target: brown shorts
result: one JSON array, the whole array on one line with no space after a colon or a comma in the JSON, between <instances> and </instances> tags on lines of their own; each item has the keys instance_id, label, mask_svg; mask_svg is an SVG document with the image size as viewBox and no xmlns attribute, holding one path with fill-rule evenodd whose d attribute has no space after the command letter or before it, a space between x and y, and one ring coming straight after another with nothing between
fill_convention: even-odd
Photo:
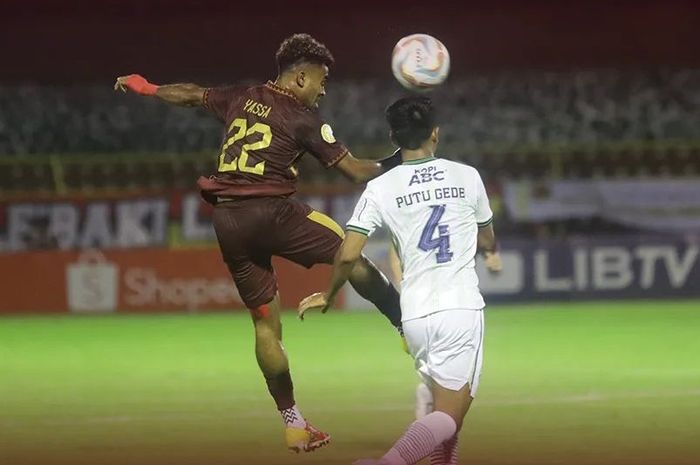
<instances>
[{"instance_id":1,"label":"brown shorts","mask_svg":"<svg viewBox=\"0 0 700 465\"><path fill-rule=\"evenodd\" d=\"M331 264L342 241L343 230L335 221L296 199L268 197L226 201L216 205L213 216L214 226L223 257L232 275L241 297L248 308L254 309L271 301L277 292L276 278L271 262L272 255L283 257L308 268L319 263Z\"/></svg>"}]
</instances>

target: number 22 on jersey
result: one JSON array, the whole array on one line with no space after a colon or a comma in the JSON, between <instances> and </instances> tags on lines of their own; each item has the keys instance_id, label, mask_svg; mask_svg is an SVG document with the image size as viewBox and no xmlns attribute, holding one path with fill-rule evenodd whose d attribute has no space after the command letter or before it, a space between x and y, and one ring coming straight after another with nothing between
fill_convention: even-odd
<instances>
[{"instance_id":1,"label":"number 22 on jersey","mask_svg":"<svg viewBox=\"0 0 700 465\"><path fill-rule=\"evenodd\" d=\"M265 161L261 161L253 166L248 166L249 151L264 149L270 146L272 138L271 129L269 125L257 122L248 128L246 119L242 118L237 118L231 124L229 128L229 134L236 130L226 141L223 145L219 158L219 164L218 171L223 172L238 171L260 175L264 174ZM230 162L226 162L226 150L240 140L256 134L260 134L261 138L257 142L242 144L240 156L234 156Z\"/></svg>"},{"instance_id":2,"label":"number 22 on jersey","mask_svg":"<svg viewBox=\"0 0 700 465\"><path fill-rule=\"evenodd\" d=\"M432 209L431 215L422 231L418 246L419 249L428 252L437 248L436 259L438 264L450 262L454 254L450 249L449 225L439 224L440 220L445 213L446 205L433 205L429 207ZM438 237L433 237L437 229Z\"/></svg>"}]
</instances>

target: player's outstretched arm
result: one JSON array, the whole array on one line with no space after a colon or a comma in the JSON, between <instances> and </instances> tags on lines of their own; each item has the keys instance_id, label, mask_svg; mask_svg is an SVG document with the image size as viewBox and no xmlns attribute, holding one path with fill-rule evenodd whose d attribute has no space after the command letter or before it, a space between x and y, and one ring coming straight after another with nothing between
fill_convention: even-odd
<instances>
[{"instance_id":1,"label":"player's outstretched arm","mask_svg":"<svg viewBox=\"0 0 700 465\"><path fill-rule=\"evenodd\" d=\"M346 178L356 183L364 183L380 175L383 171L381 166L378 162L371 160L355 158L351 153L349 153L339 161L335 166Z\"/></svg>"},{"instance_id":2,"label":"player's outstretched arm","mask_svg":"<svg viewBox=\"0 0 700 465\"><path fill-rule=\"evenodd\" d=\"M205 88L192 83L172 84L159 86L149 82L142 76L135 74L118 77L114 85L114 89L124 92L131 91L140 95L149 96L154 96L166 102L182 106L199 106L203 104Z\"/></svg>"},{"instance_id":3,"label":"player's outstretched arm","mask_svg":"<svg viewBox=\"0 0 700 465\"><path fill-rule=\"evenodd\" d=\"M323 314L328 310L333 303L338 292L347 281L355 264L360 257L367 240L367 236L363 234L352 231L348 231L339 250L335 256L332 273L331 282L327 291L313 294L300 302L298 309L298 316L303 321L305 312L309 310L320 310Z\"/></svg>"},{"instance_id":4,"label":"player's outstretched arm","mask_svg":"<svg viewBox=\"0 0 700 465\"><path fill-rule=\"evenodd\" d=\"M359 159L348 153L336 166L343 174L347 178L356 183L364 183L380 175L401 163L401 154L399 149L390 156L380 160Z\"/></svg>"}]
</instances>

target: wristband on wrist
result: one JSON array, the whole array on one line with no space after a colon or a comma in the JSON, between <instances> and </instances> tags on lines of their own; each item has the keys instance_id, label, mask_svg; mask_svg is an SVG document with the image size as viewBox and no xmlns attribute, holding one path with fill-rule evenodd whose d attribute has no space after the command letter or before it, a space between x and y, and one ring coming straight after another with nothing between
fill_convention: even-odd
<instances>
[{"instance_id":1,"label":"wristband on wrist","mask_svg":"<svg viewBox=\"0 0 700 465\"><path fill-rule=\"evenodd\" d=\"M156 85L149 82L143 77L137 74L134 74L127 77L126 83L127 87L134 92L139 94L148 96L155 95L157 91L159 86Z\"/></svg>"},{"instance_id":2,"label":"wristband on wrist","mask_svg":"<svg viewBox=\"0 0 700 465\"><path fill-rule=\"evenodd\" d=\"M149 82L146 82L143 87L142 90L142 94L152 96L150 95L155 95L159 87L159 86L156 85Z\"/></svg>"}]
</instances>

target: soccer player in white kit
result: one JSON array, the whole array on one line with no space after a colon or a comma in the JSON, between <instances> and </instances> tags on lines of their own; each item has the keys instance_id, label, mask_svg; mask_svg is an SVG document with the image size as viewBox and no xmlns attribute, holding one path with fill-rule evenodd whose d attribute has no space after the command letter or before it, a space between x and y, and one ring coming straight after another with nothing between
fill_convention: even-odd
<instances>
[{"instance_id":1,"label":"soccer player in white kit","mask_svg":"<svg viewBox=\"0 0 700 465\"><path fill-rule=\"evenodd\" d=\"M432 465L457 464L457 435L477 390L482 366L484 324L483 311L485 304L479 289L475 266L476 250L484 252L487 268L492 271L500 271L501 266L492 225L492 214L484 186L476 168L435 157L439 130L436 124L431 100L426 97L409 97L396 101L386 111L392 139L401 149L403 163L368 183L347 226L347 234L335 258L331 283L327 292L310 295L299 304L300 319L309 309L327 311L361 253L367 239L375 230L384 225L389 228L402 263L401 304L403 328L407 343L419 374L430 390L433 398L433 411L415 421L404 434L382 458L358 460L355 465L411 465L430 455Z\"/></svg>"}]
</instances>

